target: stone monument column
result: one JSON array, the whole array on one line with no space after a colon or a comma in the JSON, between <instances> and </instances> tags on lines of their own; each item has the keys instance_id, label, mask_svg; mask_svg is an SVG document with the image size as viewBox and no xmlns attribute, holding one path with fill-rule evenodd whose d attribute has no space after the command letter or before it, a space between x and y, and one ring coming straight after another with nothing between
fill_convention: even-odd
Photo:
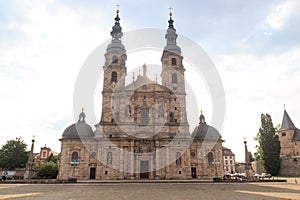
<instances>
[{"instance_id":1,"label":"stone monument column","mask_svg":"<svg viewBox=\"0 0 300 200\"><path fill-rule=\"evenodd\" d=\"M31 148L28 161L26 165L26 170L24 174L24 179L26 179L31 180L34 174L33 175L34 169L33 170L34 165L34 156L33 158L34 144L35 140L34 137L36 136L33 136Z\"/></svg>"},{"instance_id":2,"label":"stone monument column","mask_svg":"<svg viewBox=\"0 0 300 200\"><path fill-rule=\"evenodd\" d=\"M247 179L250 179L251 177L251 165L249 155L247 148L247 143L246 138L244 138L245 152L245 163L246 167L245 165L246 169L245 168L246 172Z\"/></svg>"}]
</instances>

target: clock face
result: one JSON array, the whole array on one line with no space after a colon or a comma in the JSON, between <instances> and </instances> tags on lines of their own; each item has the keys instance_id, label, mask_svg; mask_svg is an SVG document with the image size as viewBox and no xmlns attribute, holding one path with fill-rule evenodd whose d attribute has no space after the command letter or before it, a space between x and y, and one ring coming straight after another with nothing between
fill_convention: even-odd
<instances>
[{"instance_id":1,"label":"clock face","mask_svg":"<svg viewBox=\"0 0 300 200\"><path fill-rule=\"evenodd\" d=\"M193 157L194 158L196 154L194 153L196 152L191 152L191 157Z\"/></svg>"},{"instance_id":2,"label":"clock face","mask_svg":"<svg viewBox=\"0 0 300 200\"><path fill-rule=\"evenodd\" d=\"M116 86L116 84L117 83L113 82L112 83L110 86L111 89L114 90Z\"/></svg>"}]
</instances>

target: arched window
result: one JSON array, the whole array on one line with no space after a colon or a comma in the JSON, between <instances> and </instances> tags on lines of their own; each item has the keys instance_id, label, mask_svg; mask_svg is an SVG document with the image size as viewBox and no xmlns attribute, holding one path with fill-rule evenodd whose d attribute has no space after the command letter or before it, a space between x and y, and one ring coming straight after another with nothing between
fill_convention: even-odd
<instances>
[{"instance_id":1,"label":"arched window","mask_svg":"<svg viewBox=\"0 0 300 200\"><path fill-rule=\"evenodd\" d=\"M176 166L181 166L181 154L182 153L178 152L176 154Z\"/></svg>"},{"instance_id":2,"label":"arched window","mask_svg":"<svg viewBox=\"0 0 300 200\"><path fill-rule=\"evenodd\" d=\"M170 112L170 123L174 123L175 122L174 117L174 113L172 112Z\"/></svg>"},{"instance_id":3,"label":"arched window","mask_svg":"<svg viewBox=\"0 0 300 200\"><path fill-rule=\"evenodd\" d=\"M172 58L171 60L171 64L174 65L178 64L177 63L177 62L176 58Z\"/></svg>"},{"instance_id":4,"label":"arched window","mask_svg":"<svg viewBox=\"0 0 300 200\"><path fill-rule=\"evenodd\" d=\"M78 164L78 152L73 152L71 156L71 166L77 166Z\"/></svg>"},{"instance_id":5,"label":"arched window","mask_svg":"<svg viewBox=\"0 0 300 200\"><path fill-rule=\"evenodd\" d=\"M111 63L118 63L118 57L117 56L113 56L113 62Z\"/></svg>"},{"instance_id":6,"label":"arched window","mask_svg":"<svg viewBox=\"0 0 300 200\"><path fill-rule=\"evenodd\" d=\"M112 152L108 152L107 155L107 166L111 166L112 164Z\"/></svg>"},{"instance_id":7,"label":"arched window","mask_svg":"<svg viewBox=\"0 0 300 200\"><path fill-rule=\"evenodd\" d=\"M113 71L111 75L111 80L112 84L114 81L116 84L117 80L117 72Z\"/></svg>"},{"instance_id":8,"label":"arched window","mask_svg":"<svg viewBox=\"0 0 300 200\"><path fill-rule=\"evenodd\" d=\"M213 161L214 157L213 159L213 155L212 152L209 152L208 155L208 161L209 165L212 165Z\"/></svg>"},{"instance_id":9,"label":"arched window","mask_svg":"<svg viewBox=\"0 0 300 200\"><path fill-rule=\"evenodd\" d=\"M131 115L131 110L130 105L127 105L125 109L125 116L128 117Z\"/></svg>"},{"instance_id":10,"label":"arched window","mask_svg":"<svg viewBox=\"0 0 300 200\"><path fill-rule=\"evenodd\" d=\"M141 112L141 125L148 125L148 116L149 118L148 114L148 110L146 109L142 109Z\"/></svg>"},{"instance_id":11,"label":"arched window","mask_svg":"<svg viewBox=\"0 0 300 200\"><path fill-rule=\"evenodd\" d=\"M173 84L177 84L177 75L178 74L174 73L172 75L172 82Z\"/></svg>"}]
</instances>

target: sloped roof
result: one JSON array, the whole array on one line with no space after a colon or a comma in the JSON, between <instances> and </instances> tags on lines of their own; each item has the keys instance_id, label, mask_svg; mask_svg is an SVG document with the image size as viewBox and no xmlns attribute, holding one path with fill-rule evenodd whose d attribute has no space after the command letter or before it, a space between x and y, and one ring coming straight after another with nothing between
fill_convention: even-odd
<instances>
[{"instance_id":1,"label":"sloped roof","mask_svg":"<svg viewBox=\"0 0 300 200\"><path fill-rule=\"evenodd\" d=\"M140 87L144 84L155 83L155 82L151 80L146 76L144 76L138 75L136 80L132 83L126 86L126 89L135 89L136 87Z\"/></svg>"},{"instance_id":2,"label":"sloped roof","mask_svg":"<svg viewBox=\"0 0 300 200\"><path fill-rule=\"evenodd\" d=\"M38 153L33 153L33 157L35 157L40 154Z\"/></svg>"},{"instance_id":3,"label":"sloped roof","mask_svg":"<svg viewBox=\"0 0 300 200\"><path fill-rule=\"evenodd\" d=\"M292 121L286 110L284 110L284 113L282 122L280 130L288 130L293 129L293 130L297 129L296 127Z\"/></svg>"},{"instance_id":4,"label":"sloped roof","mask_svg":"<svg viewBox=\"0 0 300 200\"><path fill-rule=\"evenodd\" d=\"M59 159L61 158L61 153L60 153L56 155L54 155L54 158Z\"/></svg>"},{"instance_id":5,"label":"sloped roof","mask_svg":"<svg viewBox=\"0 0 300 200\"><path fill-rule=\"evenodd\" d=\"M147 76L143 76L139 75L136 80L132 83L126 86L123 90L131 90L137 92L142 92L146 91L148 92L150 91L163 92L173 93L170 89L165 86L161 85L155 81L151 81ZM146 89L143 89L144 84L146 87Z\"/></svg>"},{"instance_id":6,"label":"sloped roof","mask_svg":"<svg viewBox=\"0 0 300 200\"><path fill-rule=\"evenodd\" d=\"M231 151L232 150L225 147L222 147L223 156L235 156L235 154Z\"/></svg>"},{"instance_id":7,"label":"sloped roof","mask_svg":"<svg viewBox=\"0 0 300 200\"><path fill-rule=\"evenodd\" d=\"M292 140L293 141L300 141L300 129L297 128L292 121L286 110L284 110L283 121L282 119L281 129L280 127L279 131L290 130L294 130L294 134Z\"/></svg>"},{"instance_id":8,"label":"sloped roof","mask_svg":"<svg viewBox=\"0 0 300 200\"><path fill-rule=\"evenodd\" d=\"M298 129L296 129L294 133L293 140L291 141L300 141L300 130Z\"/></svg>"}]
</instances>

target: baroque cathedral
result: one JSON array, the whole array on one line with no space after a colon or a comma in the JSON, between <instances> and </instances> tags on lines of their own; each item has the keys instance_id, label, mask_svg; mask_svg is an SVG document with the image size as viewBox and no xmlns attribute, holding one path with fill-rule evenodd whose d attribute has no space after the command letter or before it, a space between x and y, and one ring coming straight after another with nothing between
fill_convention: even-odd
<instances>
[{"instance_id":1,"label":"baroque cathedral","mask_svg":"<svg viewBox=\"0 0 300 200\"><path fill-rule=\"evenodd\" d=\"M178 36L174 27L174 22L171 11L165 38L167 43L163 49L161 59L161 85L156 81L150 80L147 76L147 66L143 65L143 73L136 78L132 83L126 85L125 80L127 73L126 62L127 58L126 51L121 39L123 35L119 15L118 9L115 22L111 32L112 39L106 50L104 67L104 78L102 94L102 112L100 122L95 125L95 132L85 121L86 116L83 109L79 116L78 122L67 127L62 134L61 143L61 156L58 180L68 180L72 178L79 180L97 179L95 180L150 179L205 179L224 175L222 156L222 139L220 133L214 128L206 124L205 118L201 111L198 125L190 135L186 109L185 74L182 52L176 41Z\"/></svg>"}]
</instances>

